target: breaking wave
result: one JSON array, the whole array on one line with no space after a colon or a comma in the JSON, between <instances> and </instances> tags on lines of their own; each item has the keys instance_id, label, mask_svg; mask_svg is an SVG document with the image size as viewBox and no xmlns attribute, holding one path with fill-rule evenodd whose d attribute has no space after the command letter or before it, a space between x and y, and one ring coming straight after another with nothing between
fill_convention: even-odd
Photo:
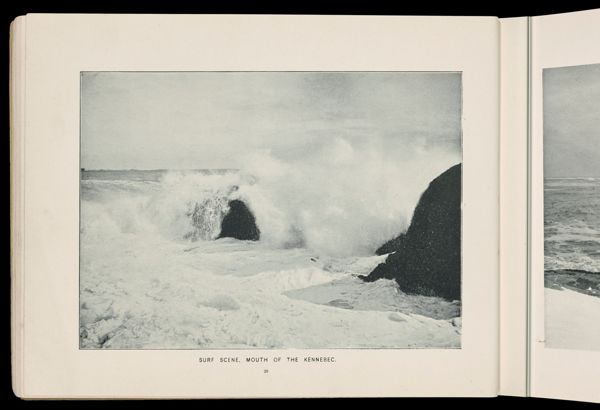
<instances>
[{"instance_id":1,"label":"breaking wave","mask_svg":"<svg viewBox=\"0 0 600 410\"><path fill-rule=\"evenodd\" d=\"M261 242L272 247L305 247L321 254L340 256L372 254L375 249L407 228L416 203L430 181L459 160L458 154L417 148L404 152L397 152L365 143L352 145L342 138L338 138L303 156L303 160L287 160L268 151L250 153L244 160L242 170L220 171L215 170L193 171L110 171L108 176L99 171L86 171L82 184L82 207L81 230L83 236L109 232L116 234L159 234L173 240L184 241L212 240L218 237L222 220L229 210L228 202L233 199L243 200L254 215L261 234Z\"/></svg>"}]
</instances>

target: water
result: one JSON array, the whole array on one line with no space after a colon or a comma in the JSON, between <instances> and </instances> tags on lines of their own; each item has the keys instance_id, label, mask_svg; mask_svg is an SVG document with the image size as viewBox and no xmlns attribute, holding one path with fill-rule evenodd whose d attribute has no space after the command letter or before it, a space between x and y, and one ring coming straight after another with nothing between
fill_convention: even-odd
<instances>
[{"instance_id":1,"label":"water","mask_svg":"<svg viewBox=\"0 0 600 410\"><path fill-rule=\"evenodd\" d=\"M359 178L350 177L354 193L341 195L333 176L323 183L282 171L259 177L236 170L144 171L81 171L80 272L80 347L87 348L137 349L142 348L172 349L243 348L460 347L460 304L436 298L404 295L393 281L383 280L364 284L356 275L369 273L386 256L373 256L373 250L405 226L420 194L439 170L433 169L427 173L407 175L412 184L403 183L404 201L398 199L395 191L379 192L379 205L365 201ZM230 199L243 199L255 215L261 232L261 240L256 242L217 237ZM372 189L372 180L365 188Z\"/></svg>"},{"instance_id":2,"label":"water","mask_svg":"<svg viewBox=\"0 0 600 410\"><path fill-rule=\"evenodd\" d=\"M556 178L554 179L546 179L544 186L545 199L544 203L545 261L545 270L574 269L590 272L600 272L600 178Z\"/></svg>"}]
</instances>

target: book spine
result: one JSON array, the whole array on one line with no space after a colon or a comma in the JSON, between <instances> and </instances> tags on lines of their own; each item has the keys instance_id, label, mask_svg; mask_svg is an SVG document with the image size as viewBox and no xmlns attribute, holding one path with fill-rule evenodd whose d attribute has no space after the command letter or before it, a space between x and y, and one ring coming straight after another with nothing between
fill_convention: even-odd
<instances>
[{"instance_id":1,"label":"book spine","mask_svg":"<svg viewBox=\"0 0 600 410\"><path fill-rule=\"evenodd\" d=\"M527 396L527 301L528 297L527 282L527 250L528 242L527 223L528 219L527 210L527 185L528 149L527 144L528 110L528 19L524 17L501 19L501 86L500 201L500 357L500 395Z\"/></svg>"},{"instance_id":2,"label":"book spine","mask_svg":"<svg viewBox=\"0 0 600 410\"><path fill-rule=\"evenodd\" d=\"M26 43L25 39L26 25L26 16L19 16L11 23L10 30L9 102L10 116L10 191L11 245L11 347L12 387L15 394L20 397L24 397L23 386L23 372L24 356L23 351L24 319L24 289L25 257L24 251L25 239L24 235L25 229L25 174L24 169L25 139L25 77Z\"/></svg>"}]
</instances>

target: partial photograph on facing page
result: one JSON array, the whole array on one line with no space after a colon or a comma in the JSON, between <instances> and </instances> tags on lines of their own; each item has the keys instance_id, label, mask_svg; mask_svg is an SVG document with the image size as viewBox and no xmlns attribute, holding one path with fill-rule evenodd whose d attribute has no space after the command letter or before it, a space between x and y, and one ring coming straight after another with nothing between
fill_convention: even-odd
<instances>
[{"instance_id":1,"label":"partial photograph on facing page","mask_svg":"<svg viewBox=\"0 0 600 410\"><path fill-rule=\"evenodd\" d=\"M461 310L462 80L459 72L81 72L80 243L79 348L92 349L461 348Z\"/></svg>"},{"instance_id":2,"label":"partial photograph on facing page","mask_svg":"<svg viewBox=\"0 0 600 410\"><path fill-rule=\"evenodd\" d=\"M545 345L551 348L580 349L600 349L600 64L546 69L543 72L544 190L545 322Z\"/></svg>"}]
</instances>

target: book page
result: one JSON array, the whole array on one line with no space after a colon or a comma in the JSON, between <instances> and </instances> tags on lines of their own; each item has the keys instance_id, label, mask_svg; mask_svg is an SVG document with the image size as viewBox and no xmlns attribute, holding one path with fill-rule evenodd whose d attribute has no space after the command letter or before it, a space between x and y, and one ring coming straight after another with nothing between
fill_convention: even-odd
<instances>
[{"instance_id":1,"label":"book page","mask_svg":"<svg viewBox=\"0 0 600 410\"><path fill-rule=\"evenodd\" d=\"M234 397L435 396L494 396L498 393L499 31L497 18L286 16L28 15L27 22L25 173L25 247L22 391L25 397Z\"/></svg>"},{"instance_id":2,"label":"book page","mask_svg":"<svg viewBox=\"0 0 600 410\"><path fill-rule=\"evenodd\" d=\"M10 30L10 150L11 178L10 204L11 224L11 353L11 360L13 388L17 395L22 395L21 389L22 383L22 355L13 353L22 350L23 342L22 336L23 300L22 272L24 260L23 250L23 217L24 193L22 184L23 174L24 155L23 146L25 105L24 96L24 83L23 79L25 56L24 48L25 16L20 16L11 23Z\"/></svg>"},{"instance_id":3,"label":"book page","mask_svg":"<svg viewBox=\"0 0 600 410\"><path fill-rule=\"evenodd\" d=\"M600 257L598 251L600 243L599 219L600 215L600 153L598 149L600 141L598 107L600 100L600 10L533 18L531 38L532 62L532 169L531 272L532 278L531 395L587 401L600 401L600 302Z\"/></svg>"}]
</instances>

